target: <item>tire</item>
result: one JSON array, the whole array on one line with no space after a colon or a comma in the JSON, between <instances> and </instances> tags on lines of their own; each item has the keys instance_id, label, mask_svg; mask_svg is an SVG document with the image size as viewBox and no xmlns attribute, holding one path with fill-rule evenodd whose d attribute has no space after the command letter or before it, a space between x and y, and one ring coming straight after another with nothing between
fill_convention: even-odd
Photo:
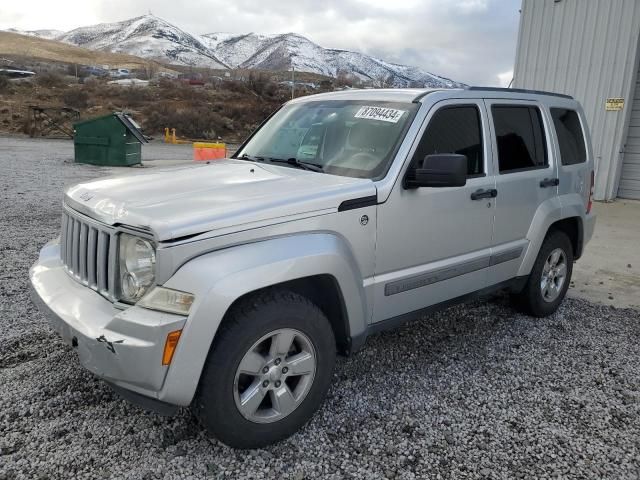
<instances>
[{"instance_id":1,"label":"tire","mask_svg":"<svg viewBox=\"0 0 640 480\"><path fill-rule=\"evenodd\" d=\"M231 447L245 449L263 447L288 437L301 428L313 415L324 399L331 382L336 357L336 343L330 323L322 311L305 297L289 291L271 289L244 299L227 313L214 340L206 361L193 405L194 412L209 434ZM283 351L290 338L291 342L288 353L278 355L277 351Z\"/></svg>"},{"instance_id":2,"label":"tire","mask_svg":"<svg viewBox=\"0 0 640 480\"><path fill-rule=\"evenodd\" d=\"M562 231L556 230L550 232L544 240L531 272L523 290L515 296L516 305L524 312L536 317L547 317L556 311L566 295L571 279L573 264L573 248L569 237ZM557 272L553 280L549 280L548 273L550 264L547 263L551 255L560 252L561 260L551 270ZM564 265L564 276L560 285L558 281L561 269L560 265ZM547 294L543 291L549 286ZM543 276L543 272L546 277L546 284Z\"/></svg>"}]
</instances>

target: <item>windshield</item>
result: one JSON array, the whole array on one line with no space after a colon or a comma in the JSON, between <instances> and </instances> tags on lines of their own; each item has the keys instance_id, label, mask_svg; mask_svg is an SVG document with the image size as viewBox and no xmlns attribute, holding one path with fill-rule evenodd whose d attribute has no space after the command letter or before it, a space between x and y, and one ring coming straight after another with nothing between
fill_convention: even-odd
<instances>
[{"instance_id":1,"label":"windshield","mask_svg":"<svg viewBox=\"0 0 640 480\"><path fill-rule=\"evenodd\" d=\"M286 105L273 116L247 143L234 157L260 161L285 161L290 165L305 164L325 173L362 178L378 178L385 174L395 152L417 108L417 104L407 103L360 101L315 101Z\"/></svg>"}]
</instances>

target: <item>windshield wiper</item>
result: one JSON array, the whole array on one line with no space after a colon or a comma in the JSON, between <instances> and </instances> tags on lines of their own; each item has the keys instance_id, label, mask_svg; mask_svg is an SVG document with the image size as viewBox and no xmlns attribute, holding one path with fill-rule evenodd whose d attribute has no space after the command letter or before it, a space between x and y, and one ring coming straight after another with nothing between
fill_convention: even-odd
<instances>
[{"instance_id":1,"label":"windshield wiper","mask_svg":"<svg viewBox=\"0 0 640 480\"><path fill-rule=\"evenodd\" d=\"M265 159L264 157L248 155L246 153L236 158L238 158L239 159L260 162L261 161L265 161Z\"/></svg>"},{"instance_id":2,"label":"windshield wiper","mask_svg":"<svg viewBox=\"0 0 640 480\"><path fill-rule=\"evenodd\" d=\"M288 159L274 158L269 157L267 160L274 163L285 163L296 167L302 169L317 172L323 172L324 170L322 166L318 164L308 162L299 160L293 157Z\"/></svg>"}]
</instances>

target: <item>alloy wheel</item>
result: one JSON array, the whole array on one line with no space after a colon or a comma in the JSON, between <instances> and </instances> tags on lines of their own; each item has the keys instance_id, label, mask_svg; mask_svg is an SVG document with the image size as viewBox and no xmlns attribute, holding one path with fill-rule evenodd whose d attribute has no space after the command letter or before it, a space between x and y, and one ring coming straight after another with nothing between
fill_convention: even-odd
<instances>
[{"instance_id":1,"label":"alloy wheel","mask_svg":"<svg viewBox=\"0 0 640 480\"><path fill-rule=\"evenodd\" d=\"M317 360L313 344L305 334L297 330L286 328L271 332L261 338L247 351L238 365L233 386L235 403L238 410L247 420L257 423L269 423L281 420L290 414L301 404L311 388L315 374Z\"/></svg>"},{"instance_id":2,"label":"alloy wheel","mask_svg":"<svg viewBox=\"0 0 640 480\"><path fill-rule=\"evenodd\" d=\"M551 303L557 299L561 293L567 276L567 258L565 252L560 248L555 248L550 254L545 262L542 272L540 283L540 288L542 296L545 302Z\"/></svg>"}]
</instances>

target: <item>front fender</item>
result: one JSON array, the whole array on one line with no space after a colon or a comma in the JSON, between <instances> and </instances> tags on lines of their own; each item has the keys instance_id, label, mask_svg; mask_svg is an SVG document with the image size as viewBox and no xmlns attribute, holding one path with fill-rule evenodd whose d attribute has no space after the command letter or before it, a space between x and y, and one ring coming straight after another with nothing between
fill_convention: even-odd
<instances>
[{"instance_id":1,"label":"front fender","mask_svg":"<svg viewBox=\"0 0 640 480\"><path fill-rule=\"evenodd\" d=\"M351 337L362 334L367 326L367 310L362 275L352 253L344 240L335 234L325 233L315 233L282 237L238 246L206 254L191 260L180 268L163 286L193 293L196 299L184 328L162 390L159 395L159 400L180 405L188 405L194 396L203 366L216 332L226 312L236 299L250 292L284 282L320 274L330 275L335 278L344 299Z\"/></svg>"}]
</instances>

